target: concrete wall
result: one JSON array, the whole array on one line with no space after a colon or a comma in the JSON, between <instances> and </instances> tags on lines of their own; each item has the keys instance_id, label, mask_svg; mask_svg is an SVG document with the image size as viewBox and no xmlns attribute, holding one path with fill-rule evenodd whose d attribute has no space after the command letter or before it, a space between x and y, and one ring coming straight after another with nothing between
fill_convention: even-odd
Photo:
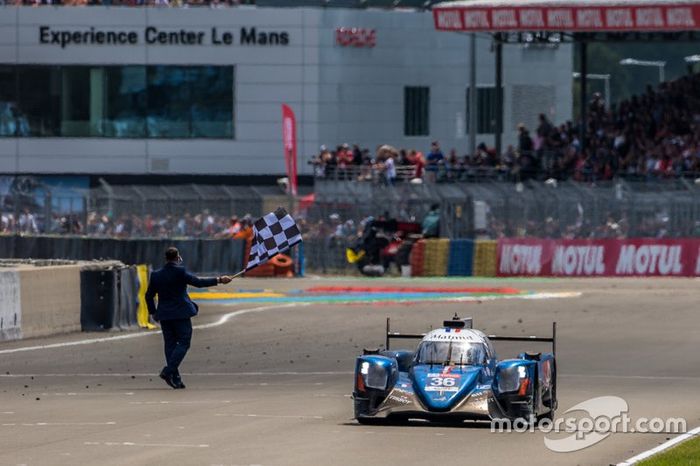
<instances>
[{"instance_id":1,"label":"concrete wall","mask_svg":"<svg viewBox=\"0 0 700 466\"><path fill-rule=\"evenodd\" d=\"M80 296L80 265L68 265L66 266L34 267L21 268L18 272L19 277L22 312L22 322L21 329L23 338L28 338L80 331L80 311L81 307Z\"/></svg>"},{"instance_id":2,"label":"concrete wall","mask_svg":"<svg viewBox=\"0 0 700 466\"><path fill-rule=\"evenodd\" d=\"M20 296L20 286L19 275L16 270L0 270L0 341L5 340L18 339L22 337L22 331L21 327L22 321L22 312Z\"/></svg>"},{"instance_id":3,"label":"concrete wall","mask_svg":"<svg viewBox=\"0 0 700 466\"><path fill-rule=\"evenodd\" d=\"M103 173L281 174L285 171L282 153L281 104L288 103L297 114L301 173L311 173L307 162L322 144L333 146L346 142L372 148L381 142L427 151L431 139L441 140L444 151L453 148L464 154L468 146L466 123L466 91L468 80L468 35L434 31L432 15L428 12L335 9L238 7L221 9L0 7L0 64L202 64L235 66L234 140L158 140L83 138L0 138L0 172ZM525 48L506 45L504 55L505 110L504 119L504 142L514 142L517 122L532 123L539 112L548 113L555 123L571 118L571 87L572 55L570 46L563 45L555 49ZM137 45L40 44L41 25L57 30L82 31L91 29L134 32L140 36ZM403 86L430 86L430 135L425 137L403 136ZM184 29L205 33L202 45L146 45L143 30L150 25L166 32ZM377 43L375 48L342 47L335 44L335 29L339 27L376 29ZM239 30L255 26L261 31L286 31L289 35L289 45L240 45ZM478 39L478 85L494 85L494 58L490 50L490 40L486 36ZM237 42L226 46L211 44L211 28L234 33ZM479 135L479 141L493 142L491 135Z\"/></svg>"}]
</instances>

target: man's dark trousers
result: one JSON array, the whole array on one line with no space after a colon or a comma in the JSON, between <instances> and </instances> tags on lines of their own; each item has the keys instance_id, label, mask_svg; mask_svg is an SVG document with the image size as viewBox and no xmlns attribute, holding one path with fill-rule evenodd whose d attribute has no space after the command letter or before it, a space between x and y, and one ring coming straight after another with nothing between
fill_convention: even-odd
<instances>
[{"instance_id":1,"label":"man's dark trousers","mask_svg":"<svg viewBox=\"0 0 700 466\"><path fill-rule=\"evenodd\" d=\"M160 322L164 340L164 344L165 356L167 364L167 372L172 375L179 375L179 366L183 360L190 346L192 334L192 326L190 317L181 319L164 320Z\"/></svg>"}]
</instances>

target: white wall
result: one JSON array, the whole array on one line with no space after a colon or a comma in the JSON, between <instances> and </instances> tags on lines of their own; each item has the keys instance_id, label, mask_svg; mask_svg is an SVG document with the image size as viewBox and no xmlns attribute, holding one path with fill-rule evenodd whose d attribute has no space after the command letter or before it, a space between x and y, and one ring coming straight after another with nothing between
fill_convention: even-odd
<instances>
[{"instance_id":1,"label":"white wall","mask_svg":"<svg viewBox=\"0 0 700 466\"><path fill-rule=\"evenodd\" d=\"M322 144L333 145L348 142L371 148L383 142L427 151L430 139L440 139L444 149L458 148L462 154L468 146L466 127L458 134L458 113L466 119L465 91L468 79L468 38L464 35L434 31L431 13L370 10L328 9L273 9L246 7L220 9L120 8L32 8L0 7L0 63L83 64L216 64L235 65L235 140L139 140L51 138L0 139L0 172L85 173L135 173L276 174L284 172L281 136L281 103L290 104L297 114L300 155L299 170L308 173L307 159ZM556 123L571 117L571 49L568 45L555 50L524 50L517 46L506 46L504 56L505 105L504 126L505 142L514 141L514 123L511 114L513 85L549 83L556 97L539 101L556 103L548 112ZM290 34L289 46L217 46L206 43L200 46L145 45L142 40L143 28L152 25L164 30L184 29L209 32L212 26L238 34L240 27L256 26L262 30L284 30ZM77 30L94 27L104 30L138 31L139 45L74 45L63 47L38 43L40 25ZM412 138L403 137L403 88L407 85L431 86L430 137ZM334 35L335 27L363 27L377 30L377 45L374 49L335 46ZM493 59L488 38L479 39L478 84L493 85ZM484 136L478 139L491 143L493 138Z\"/></svg>"}]
</instances>

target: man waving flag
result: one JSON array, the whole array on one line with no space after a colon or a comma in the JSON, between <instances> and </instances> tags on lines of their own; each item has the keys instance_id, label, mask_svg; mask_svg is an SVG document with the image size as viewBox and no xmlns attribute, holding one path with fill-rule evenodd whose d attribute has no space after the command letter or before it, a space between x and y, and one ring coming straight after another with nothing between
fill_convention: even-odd
<instances>
[{"instance_id":1,"label":"man waving flag","mask_svg":"<svg viewBox=\"0 0 700 466\"><path fill-rule=\"evenodd\" d=\"M302 241L301 233L294 219L288 214L286 210L280 207L274 212L267 214L256 221L253 226L253 234L251 247L249 256L245 271L249 270L265 262L276 255L289 249L294 245Z\"/></svg>"}]
</instances>

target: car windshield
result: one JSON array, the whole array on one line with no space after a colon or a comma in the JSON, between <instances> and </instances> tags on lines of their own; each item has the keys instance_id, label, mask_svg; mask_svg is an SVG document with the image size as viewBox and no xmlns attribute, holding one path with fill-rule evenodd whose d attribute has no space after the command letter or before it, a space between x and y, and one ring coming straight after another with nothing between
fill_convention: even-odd
<instances>
[{"instance_id":1,"label":"car windshield","mask_svg":"<svg viewBox=\"0 0 700 466\"><path fill-rule=\"evenodd\" d=\"M485 359L485 352L483 343L452 341L423 341L419 347L417 359L418 364L462 365L479 365L484 363Z\"/></svg>"}]
</instances>

